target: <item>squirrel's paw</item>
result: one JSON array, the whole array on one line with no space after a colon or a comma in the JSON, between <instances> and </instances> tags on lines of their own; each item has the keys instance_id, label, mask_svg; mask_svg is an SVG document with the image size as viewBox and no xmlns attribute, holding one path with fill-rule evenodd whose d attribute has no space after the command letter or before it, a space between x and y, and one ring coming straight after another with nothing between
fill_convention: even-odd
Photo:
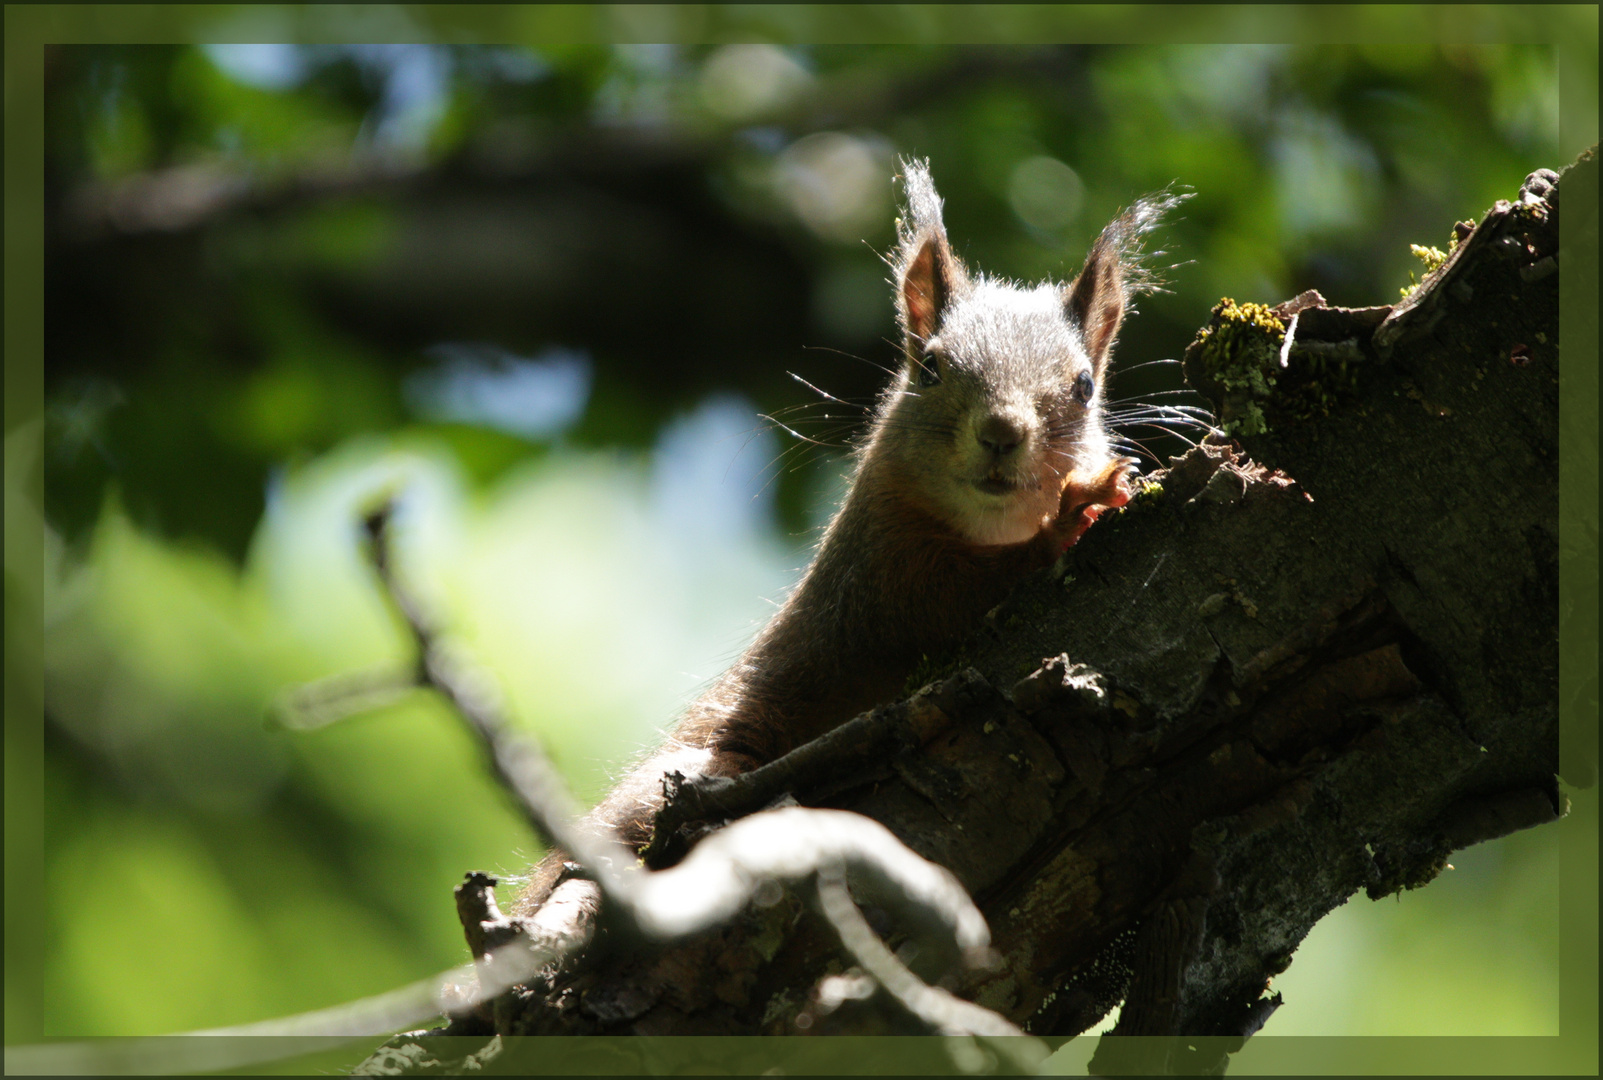
<instances>
[{"instance_id":1,"label":"squirrel's paw","mask_svg":"<svg viewBox=\"0 0 1603 1080\"><path fill-rule=\"evenodd\" d=\"M1131 495L1129 481L1138 462L1135 458L1124 457L1114 459L1098 473L1086 478L1071 475L1061 496L1059 516L1053 527L1065 550L1073 545L1092 525L1103 510L1120 507L1129 502Z\"/></svg>"}]
</instances>

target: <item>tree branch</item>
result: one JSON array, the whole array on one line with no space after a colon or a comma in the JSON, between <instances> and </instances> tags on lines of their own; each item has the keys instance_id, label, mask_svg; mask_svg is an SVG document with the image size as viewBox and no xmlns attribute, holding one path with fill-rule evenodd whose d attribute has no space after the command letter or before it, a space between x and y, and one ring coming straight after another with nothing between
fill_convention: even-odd
<instances>
[{"instance_id":1,"label":"tree branch","mask_svg":"<svg viewBox=\"0 0 1603 1080\"><path fill-rule=\"evenodd\" d=\"M662 171L699 168L731 133L757 122L798 132L873 126L903 110L909 101L926 105L991 82L1036 78L1066 82L1079 63L1066 49L985 50L960 53L940 65L891 76L872 66L825 76L796 99L719 126L716 116L665 134L657 123L571 133L529 160L508 162L503 155L466 153L435 165L404 156L373 154L351 162L307 166L288 175L260 176L212 162L174 166L117 179L84 183L64 194L67 237L80 243L105 241L108 237L187 232L242 214L272 214L306 205L367 196L411 196L454 186L488 185L514 187L556 183L575 175L635 174L644 166Z\"/></svg>"},{"instance_id":2,"label":"tree branch","mask_svg":"<svg viewBox=\"0 0 1603 1080\"><path fill-rule=\"evenodd\" d=\"M1107 516L1056 568L1018 589L973 640L941 663L960 672L905 702L861 717L794 755L733 781L677 785L658 827L668 834L760 807L787 792L803 804L846 807L880 820L915 851L952 871L986 911L1001 964L965 975L953 989L1033 1033L1082 1032L1123 999L1120 1033L1187 1037L1141 1067L1218 1070L1280 1003L1266 989L1313 923L1359 888L1376 897L1429 883L1455 847L1559 817L1555 699L1557 277L1533 269L1555 255L1558 181L1536 175L1516 205L1499 204L1402 306L1334 309L1313 293L1273 309L1223 303L1186 356L1188 377L1213 397L1238 443L1210 441L1177 461L1121 514ZM812 1013L797 997L837 952L829 925L799 911L773 952L774 918L739 915L717 937L562 973L528 1000L509 1033L793 1031ZM562 1005L625 987L640 995L626 1014ZM1112 1041L1098 1067L1126 1071Z\"/></svg>"}]
</instances>

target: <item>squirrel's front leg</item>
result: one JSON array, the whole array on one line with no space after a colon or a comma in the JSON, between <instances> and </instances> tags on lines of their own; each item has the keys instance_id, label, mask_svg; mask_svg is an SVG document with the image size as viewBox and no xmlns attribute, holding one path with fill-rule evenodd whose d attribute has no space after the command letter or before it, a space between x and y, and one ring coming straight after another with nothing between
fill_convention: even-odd
<instances>
[{"instance_id":1,"label":"squirrel's front leg","mask_svg":"<svg viewBox=\"0 0 1603 1080\"><path fill-rule=\"evenodd\" d=\"M1065 485L1060 501L1058 516L1047 530L1056 544L1058 553L1068 549L1088 530L1103 510L1123 506L1131 499L1129 480L1138 459L1122 457L1113 459L1098 473L1085 477L1071 475Z\"/></svg>"}]
</instances>

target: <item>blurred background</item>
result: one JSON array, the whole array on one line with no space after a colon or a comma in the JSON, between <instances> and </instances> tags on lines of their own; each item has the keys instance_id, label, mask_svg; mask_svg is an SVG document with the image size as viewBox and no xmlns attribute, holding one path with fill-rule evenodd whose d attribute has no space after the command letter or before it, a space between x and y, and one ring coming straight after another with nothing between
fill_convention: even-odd
<instances>
[{"instance_id":1,"label":"blurred background","mask_svg":"<svg viewBox=\"0 0 1603 1080\"><path fill-rule=\"evenodd\" d=\"M538 733L588 800L737 654L796 577L843 484L848 438L894 359L891 297L882 258L893 240L898 155L930 158L955 246L969 263L1014 279L1071 278L1090 240L1121 205L1173 181L1197 194L1154 240L1170 291L1145 298L1121 340L1112 396L1175 400L1175 365L1135 365L1178 357L1219 297L1275 303L1309 287L1352 307L1392 302L1420 269L1408 244L1445 246L1454 220L1477 217L1537 167L1561 167L1556 57L1546 46L1209 47L515 46L377 45L71 46L46 51L45 677L47 976L43 1030L56 1035L142 1034L245 1022L379 992L467 959L449 891L472 868L516 875L540 854L449 714L421 695L308 734L270 730L263 720L287 689L312 679L404 663L407 648L360 555L358 518L380 493L397 492L400 571L500 683L517 722ZM1285 976L1271 1034L1555 1034L1557 997L1557 844L1546 828L1466 851L1432 887L1374 905L1360 896L1318 926ZM1179 445L1151 438L1155 460Z\"/></svg>"}]
</instances>

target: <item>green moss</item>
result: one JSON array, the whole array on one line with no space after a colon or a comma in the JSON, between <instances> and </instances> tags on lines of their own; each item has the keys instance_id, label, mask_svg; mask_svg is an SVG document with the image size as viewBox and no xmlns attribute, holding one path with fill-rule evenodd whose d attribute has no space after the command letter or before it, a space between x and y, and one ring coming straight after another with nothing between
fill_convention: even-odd
<instances>
[{"instance_id":1,"label":"green moss","mask_svg":"<svg viewBox=\"0 0 1603 1080\"><path fill-rule=\"evenodd\" d=\"M1429 274L1439 268L1446 260L1449 253L1434 247L1425 247L1415 244L1410 244L1410 252L1424 264L1424 273ZM1456 242L1449 246L1456 247Z\"/></svg>"},{"instance_id":2,"label":"green moss","mask_svg":"<svg viewBox=\"0 0 1603 1080\"><path fill-rule=\"evenodd\" d=\"M1132 483L1130 499L1125 505L1119 508L1119 512L1123 514L1139 512L1143 509L1157 504L1161 499L1164 490L1162 482L1144 477L1139 477ZM1063 582L1066 587L1073 579L1073 575L1065 573Z\"/></svg>"},{"instance_id":3,"label":"green moss","mask_svg":"<svg viewBox=\"0 0 1603 1080\"><path fill-rule=\"evenodd\" d=\"M1285 339L1285 325L1266 305L1255 303L1237 304L1233 299L1224 298L1213 308L1210 323L1199 334L1192 346L1198 350L1204 373L1221 389L1223 430L1228 434L1259 434L1269 430L1260 402L1270 396L1277 381L1279 350Z\"/></svg>"},{"instance_id":4,"label":"green moss","mask_svg":"<svg viewBox=\"0 0 1603 1080\"><path fill-rule=\"evenodd\" d=\"M1329 415L1352 400L1366 369L1360 355L1332 355L1327 351L1293 349L1285 368L1280 364L1288 326L1267 306L1224 298L1213 308L1211 320L1187 350L1188 376L1196 377L1200 389L1215 399L1225 434L1240 436L1262 435L1289 421L1301 422ZM1439 268L1449 256L1442 250L1414 245L1415 252L1429 268Z\"/></svg>"},{"instance_id":5,"label":"green moss","mask_svg":"<svg viewBox=\"0 0 1603 1080\"><path fill-rule=\"evenodd\" d=\"M1269 425L1260 406L1256 403L1248 403L1240 417L1225 424L1224 428L1225 434L1242 434L1249 435L1265 433L1269 430Z\"/></svg>"},{"instance_id":6,"label":"green moss","mask_svg":"<svg viewBox=\"0 0 1603 1080\"><path fill-rule=\"evenodd\" d=\"M1410 252L1423 263L1422 276L1427 276L1441 267L1456 249L1459 243L1456 232L1449 238L1447 250L1415 244L1409 244ZM1400 289L1401 298L1406 298L1419 287L1420 282L1409 273L1410 284Z\"/></svg>"},{"instance_id":7,"label":"green moss","mask_svg":"<svg viewBox=\"0 0 1603 1080\"><path fill-rule=\"evenodd\" d=\"M1525 222L1542 222L1546 220L1547 214L1547 209L1545 205L1540 203L1534 204L1520 201L1512 204L1510 208L1511 216Z\"/></svg>"}]
</instances>

